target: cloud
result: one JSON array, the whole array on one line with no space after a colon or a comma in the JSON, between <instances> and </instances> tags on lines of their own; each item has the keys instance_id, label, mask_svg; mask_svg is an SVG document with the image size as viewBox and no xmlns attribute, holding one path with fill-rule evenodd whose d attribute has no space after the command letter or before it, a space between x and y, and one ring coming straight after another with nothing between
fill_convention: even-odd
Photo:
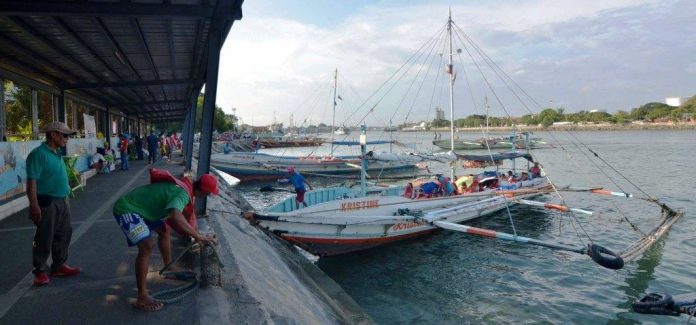
<instances>
[{"instance_id":1,"label":"cloud","mask_svg":"<svg viewBox=\"0 0 696 325\"><path fill-rule=\"evenodd\" d=\"M693 57L696 47L690 33L696 29L696 7L687 1L650 2L633 0L588 2L566 1L502 1L474 4L452 5L454 21L501 67L543 104L551 100L571 111L594 106L611 110L626 109L670 95L692 95L695 85ZM434 1L409 6L382 4L361 6L332 25L321 25L308 21L298 21L277 12L256 11L254 1L245 3L245 17L234 25L225 44L221 58L218 104L230 113L233 106L246 123L269 123L275 113L279 121L286 121L292 113L296 122L312 117L314 123L330 121L331 98L330 91L334 69L338 67L344 101L340 103L340 121L360 105L359 96L367 98L445 24L449 3ZM396 117L403 119L412 105L411 119L425 119L431 106L430 97L438 97L436 103L445 103L433 89L422 86L420 100L406 99ZM386 96L375 111L373 123L387 121L404 95ZM527 110L514 100L514 96L499 89L501 99L514 102L507 107L511 115L523 115ZM466 101L469 96L467 91L457 96L458 114L466 115L474 113ZM418 72L415 66L394 90L405 91ZM491 92L480 85L475 94L479 108L484 95L493 98ZM467 72L473 82L482 80L469 62ZM465 79L461 70L456 89L464 91ZM311 96L317 96L313 105L301 105ZM498 88L504 84L491 78L491 83ZM433 62L421 60L418 65L426 67ZM322 89L326 94L312 94L317 89Z\"/></svg>"}]
</instances>

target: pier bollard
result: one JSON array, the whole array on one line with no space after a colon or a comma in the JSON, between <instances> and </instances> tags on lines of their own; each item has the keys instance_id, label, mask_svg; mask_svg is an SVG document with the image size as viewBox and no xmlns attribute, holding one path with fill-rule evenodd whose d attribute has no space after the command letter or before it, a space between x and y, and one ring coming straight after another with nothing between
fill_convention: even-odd
<instances>
[{"instance_id":1,"label":"pier bollard","mask_svg":"<svg viewBox=\"0 0 696 325\"><path fill-rule=\"evenodd\" d=\"M221 286L221 267L222 265L216 252L215 253L215 248L211 245L205 245L201 251L201 268L200 284L201 288L205 288L213 286Z\"/></svg>"}]
</instances>

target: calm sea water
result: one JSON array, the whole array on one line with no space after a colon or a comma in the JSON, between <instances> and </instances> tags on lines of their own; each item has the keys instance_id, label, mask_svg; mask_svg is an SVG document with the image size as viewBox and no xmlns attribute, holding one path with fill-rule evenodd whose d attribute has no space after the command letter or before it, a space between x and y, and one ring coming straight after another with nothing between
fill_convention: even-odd
<instances>
[{"instance_id":1,"label":"calm sea water","mask_svg":"<svg viewBox=\"0 0 696 325\"><path fill-rule=\"evenodd\" d=\"M620 177L602 161L592 157L586 145L642 190L675 208L686 210L686 215L673 228L667 237L654 246L640 259L617 271L602 268L585 256L527 245L504 242L441 230L431 236L350 255L321 259L317 264L353 297L375 321L381 324L541 323L626 324L684 324L686 316L676 317L643 315L632 312L629 307L634 300L649 292L666 292L672 294L696 292L696 235L694 175L696 164L696 131L605 131L601 132L539 132L534 135L555 144L557 148L533 150L554 183L581 187L602 186L612 189L622 188L638 197L646 197L641 191ZM513 207L511 213L518 234L534 238L580 246L589 241L585 231L593 241L618 252L640 237L623 219L622 214L645 231L652 229L659 219L659 208L643 200L572 193L563 193L568 205L596 211L594 216L577 215L577 223L573 223L566 215L528 207ZM282 192L260 193L258 188L269 183L252 183L237 186L254 206L267 206L292 194ZM423 151L432 150L433 133L394 133L394 137L411 148ZM467 223L475 226L509 232L513 231L506 211ZM289 155L330 152L330 147L326 145L319 148L275 149L266 152ZM335 185L343 181L308 179L317 186ZM370 140L390 137L381 133L369 133ZM432 164L431 169L447 173L445 165ZM357 153L358 148L340 148L339 153ZM557 197L549 195L540 200L560 201ZM477 134L462 134L461 137L476 138ZM460 169L459 174L480 172ZM376 150L388 150L388 145L380 145ZM348 138L358 138L356 132Z\"/></svg>"}]
</instances>

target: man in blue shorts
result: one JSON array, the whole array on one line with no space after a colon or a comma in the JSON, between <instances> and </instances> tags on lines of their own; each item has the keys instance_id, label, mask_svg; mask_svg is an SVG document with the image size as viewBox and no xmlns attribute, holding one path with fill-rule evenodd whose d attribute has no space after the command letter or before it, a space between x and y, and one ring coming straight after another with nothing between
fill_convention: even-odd
<instances>
[{"instance_id":1,"label":"man in blue shorts","mask_svg":"<svg viewBox=\"0 0 696 325\"><path fill-rule=\"evenodd\" d=\"M138 187L118 199L113 207L113 213L127 239L129 246L138 246L138 253L135 263L136 280L138 289L138 296L134 307L146 311L157 311L162 309L162 303L149 296L146 286L146 278L149 266L149 259L152 252L153 245L152 232L158 232L158 246L164 259L168 256L171 257L171 245L164 231L164 220L168 218L174 222L177 228L203 245L216 242L212 235L203 235L190 226L182 214L184 208L190 200L189 196L185 190L173 183L165 182L160 182ZM209 174L204 174L193 185L195 197L204 197L210 194L217 195L219 192L216 178ZM165 264L169 262L165 260Z\"/></svg>"},{"instance_id":2,"label":"man in blue shorts","mask_svg":"<svg viewBox=\"0 0 696 325\"><path fill-rule=\"evenodd\" d=\"M308 206L304 199L304 195L306 191L305 185L306 183L310 190L312 190L312 187L300 173L295 171L294 167L290 166L288 168L289 180L295 188L296 196L296 209L299 209L299 204L302 203L306 207Z\"/></svg>"}]
</instances>

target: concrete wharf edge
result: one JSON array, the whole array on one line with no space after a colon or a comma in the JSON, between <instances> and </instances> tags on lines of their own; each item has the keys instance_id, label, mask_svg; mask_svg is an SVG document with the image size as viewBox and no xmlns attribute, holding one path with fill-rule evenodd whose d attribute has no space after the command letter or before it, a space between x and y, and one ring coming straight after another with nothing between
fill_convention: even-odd
<instances>
[{"instance_id":1,"label":"concrete wharf edge","mask_svg":"<svg viewBox=\"0 0 696 325\"><path fill-rule=\"evenodd\" d=\"M68 278L53 278L48 286L37 288L31 286L31 243L35 227L27 220L27 209L17 212L0 222L0 324L75 324L114 323L147 324L158 323L191 324L367 324L374 323L345 291L291 245L252 225L240 217L241 213L251 208L239 193L231 188L223 187L220 197L208 198L208 217L199 220L200 229L216 232L219 240L218 252L225 267L221 271L221 286L199 289L179 302L167 305L162 311L154 313L140 312L129 305L136 293L133 265L137 249L127 247L125 239L111 213L111 209L116 199L128 190L149 183L147 171L151 166L142 161L132 161L130 171L116 171L108 175L97 175L89 180L86 189L71 200L73 235L68 263L85 269L79 276ZM162 279L156 272L163 267L159 251L155 248L148 277L148 288L152 292L180 285L179 281ZM160 161L154 167L168 169L174 175L180 174L184 168L179 164ZM198 258L189 254L180 263L180 267L191 267L200 274ZM185 242L174 241L174 257L184 248Z\"/></svg>"}]
</instances>

